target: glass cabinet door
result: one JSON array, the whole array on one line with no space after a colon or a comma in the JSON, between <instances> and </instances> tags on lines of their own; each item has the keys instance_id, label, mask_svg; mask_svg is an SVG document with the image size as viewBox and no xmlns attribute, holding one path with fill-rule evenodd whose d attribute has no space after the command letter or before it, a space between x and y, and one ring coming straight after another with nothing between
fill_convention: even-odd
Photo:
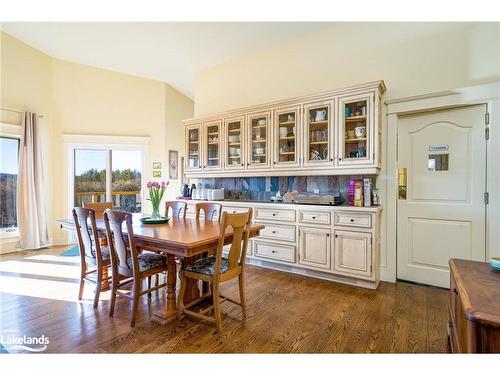
<instances>
[{"instance_id":1,"label":"glass cabinet door","mask_svg":"<svg viewBox=\"0 0 500 375\"><path fill-rule=\"evenodd\" d=\"M197 124L197 125L186 126L186 156L185 167L186 171L200 171L202 167L201 160L201 125Z\"/></svg>"},{"instance_id":2,"label":"glass cabinet door","mask_svg":"<svg viewBox=\"0 0 500 375\"><path fill-rule=\"evenodd\" d=\"M364 163L371 160L371 144L372 128L370 113L371 105L373 98L372 96L362 95L364 96L356 96L340 98L339 103L339 116L340 120L339 135L339 154L338 165L344 165Z\"/></svg>"},{"instance_id":3,"label":"glass cabinet door","mask_svg":"<svg viewBox=\"0 0 500 375\"><path fill-rule=\"evenodd\" d=\"M261 168L269 168L270 166L269 140L270 134L270 112L264 112L262 113L252 114L248 116L249 140L250 147L249 148L249 158L247 162L247 167L252 169Z\"/></svg>"},{"instance_id":4,"label":"glass cabinet door","mask_svg":"<svg viewBox=\"0 0 500 375\"><path fill-rule=\"evenodd\" d=\"M274 160L273 164L276 166L285 167L297 167L300 163L298 151L300 149L298 144L300 137L298 130L297 124L300 124L300 107L294 107L290 108L280 109L274 111Z\"/></svg>"},{"instance_id":5,"label":"glass cabinet door","mask_svg":"<svg viewBox=\"0 0 500 375\"><path fill-rule=\"evenodd\" d=\"M240 170L245 168L245 163L246 161L244 153L244 142L245 138L244 129L244 116L227 119L224 121L225 137L225 163L224 168L228 170Z\"/></svg>"},{"instance_id":6,"label":"glass cabinet door","mask_svg":"<svg viewBox=\"0 0 500 375\"><path fill-rule=\"evenodd\" d=\"M309 165L333 165L333 160L332 155L333 151L332 140L332 106L331 102L325 102L321 103L315 103L305 106L305 140L306 140L304 152L305 161L304 164Z\"/></svg>"},{"instance_id":7,"label":"glass cabinet door","mask_svg":"<svg viewBox=\"0 0 500 375\"><path fill-rule=\"evenodd\" d=\"M222 123L219 119L218 121L204 123L204 143L205 155L204 170L217 170L221 169L221 133Z\"/></svg>"}]
</instances>

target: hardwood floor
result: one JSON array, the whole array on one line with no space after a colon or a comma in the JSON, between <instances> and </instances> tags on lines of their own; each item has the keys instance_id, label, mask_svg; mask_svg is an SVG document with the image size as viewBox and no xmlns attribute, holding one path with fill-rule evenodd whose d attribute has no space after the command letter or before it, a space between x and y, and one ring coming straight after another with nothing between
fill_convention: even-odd
<instances>
[{"instance_id":1,"label":"hardwood floor","mask_svg":"<svg viewBox=\"0 0 500 375\"><path fill-rule=\"evenodd\" d=\"M60 353L331 353L437 353L449 351L447 335L447 291L403 283L384 283L375 291L254 267L248 267L246 281L248 318L242 322L240 307L222 303L223 321L223 334L217 335L213 324L189 318L162 326L149 320L157 304L164 304L165 290L154 293L152 299L141 298L136 328L129 328L130 302L118 296L114 317L108 318L109 292L102 292L98 310L92 309L93 285L86 285L83 301L77 301L78 287L78 257L57 257L65 248L53 248L47 250L0 256L0 330L18 330L19 334L34 336L47 335L50 340L47 352ZM221 288L223 294L238 297L237 282L229 282Z\"/></svg>"}]
</instances>

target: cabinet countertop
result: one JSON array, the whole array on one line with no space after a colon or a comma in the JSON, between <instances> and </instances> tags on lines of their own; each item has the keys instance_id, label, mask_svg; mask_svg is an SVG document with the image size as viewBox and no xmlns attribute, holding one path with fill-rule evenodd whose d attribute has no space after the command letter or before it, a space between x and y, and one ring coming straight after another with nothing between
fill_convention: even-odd
<instances>
[{"instance_id":1,"label":"cabinet countertop","mask_svg":"<svg viewBox=\"0 0 500 375\"><path fill-rule=\"evenodd\" d=\"M329 205L300 204L277 202L266 202L242 200L222 200L218 201L198 200L182 200L189 204L195 204L198 202L208 202L219 203L223 205L240 206L246 207L250 205L259 207L268 208L296 208L306 210L325 209L337 211L348 211L371 212L378 212L382 210L383 206L360 207L356 207L340 205L339 206Z\"/></svg>"}]
</instances>

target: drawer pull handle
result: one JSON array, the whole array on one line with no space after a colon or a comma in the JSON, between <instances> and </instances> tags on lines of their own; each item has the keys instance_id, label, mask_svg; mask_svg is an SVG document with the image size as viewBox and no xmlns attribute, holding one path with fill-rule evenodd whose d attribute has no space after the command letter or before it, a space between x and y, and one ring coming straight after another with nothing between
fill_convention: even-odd
<instances>
[{"instance_id":1,"label":"drawer pull handle","mask_svg":"<svg viewBox=\"0 0 500 375\"><path fill-rule=\"evenodd\" d=\"M351 217L350 222L354 222L354 219L352 218Z\"/></svg>"}]
</instances>

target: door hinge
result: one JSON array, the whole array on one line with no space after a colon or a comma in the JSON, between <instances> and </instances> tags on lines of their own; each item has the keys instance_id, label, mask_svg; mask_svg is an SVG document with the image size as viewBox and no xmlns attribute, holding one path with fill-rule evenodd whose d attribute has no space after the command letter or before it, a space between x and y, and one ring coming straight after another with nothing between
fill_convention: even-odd
<instances>
[{"instance_id":1,"label":"door hinge","mask_svg":"<svg viewBox=\"0 0 500 375\"><path fill-rule=\"evenodd\" d=\"M490 117L489 112L486 112L485 115L485 124L488 125L489 125L490 119Z\"/></svg>"},{"instance_id":2,"label":"door hinge","mask_svg":"<svg viewBox=\"0 0 500 375\"><path fill-rule=\"evenodd\" d=\"M485 139L488 140L489 140L489 128L485 128Z\"/></svg>"},{"instance_id":3,"label":"door hinge","mask_svg":"<svg viewBox=\"0 0 500 375\"><path fill-rule=\"evenodd\" d=\"M484 202L486 205L489 204L489 192L485 192L484 195Z\"/></svg>"}]
</instances>

